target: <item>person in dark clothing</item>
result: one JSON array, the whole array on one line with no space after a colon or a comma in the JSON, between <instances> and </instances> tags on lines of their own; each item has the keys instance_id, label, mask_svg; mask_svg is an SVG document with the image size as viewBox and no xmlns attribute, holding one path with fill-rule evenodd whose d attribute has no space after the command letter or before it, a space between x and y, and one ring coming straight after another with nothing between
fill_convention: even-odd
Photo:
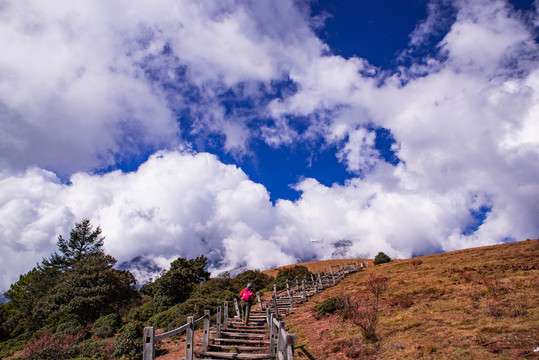
<instances>
[{"instance_id":1,"label":"person in dark clothing","mask_svg":"<svg viewBox=\"0 0 539 360\"><path fill-rule=\"evenodd\" d=\"M252 284L248 283L246 287L241 291L239 295L240 301L241 313L242 319L245 325L247 325L249 320L249 317L251 306L255 298L255 294L252 288Z\"/></svg>"}]
</instances>

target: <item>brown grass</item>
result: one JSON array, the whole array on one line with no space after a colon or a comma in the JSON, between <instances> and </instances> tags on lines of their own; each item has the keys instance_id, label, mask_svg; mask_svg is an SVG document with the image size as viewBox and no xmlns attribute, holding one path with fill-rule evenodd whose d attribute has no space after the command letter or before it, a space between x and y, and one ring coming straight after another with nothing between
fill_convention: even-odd
<instances>
[{"instance_id":1,"label":"brown grass","mask_svg":"<svg viewBox=\"0 0 539 360\"><path fill-rule=\"evenodd\" d=\"M539 352L533 351L539 344L539 240L528 240L514 243L470 249L406 260L395 260L390 263L370 267L343 280L340 284L321 293L286 318L290 331L296 333L296 354L298 359L400 359L539 359ZM388 288L381 298L377 335L380 340L375 343L364 341L358 327L336 315L328 316L317 320L312 308L327 298L364 293L367 289L369 276L385 276L389 278Z\"/></svg>"},{"instance_id":2,"label":"brown grass","mask_svg":"<svg viewBox=\"0 0 539 360\"><path fill-rule=\"evenodd\" d=\"M308 262L299 263L291 265L282 266L277 268L269 269L261 272L267 275L272 277L276 277L279 271L286 268L291 268L295 266L305 266L310 272L315 273L319 271L323 272L325 271L330 272L330 266L346 266L347 263L355 263L363 261L365 264L368 260L369 266L373 266L373 259L333 259L331 260L327 260Z\"/></svg>"}]
</instances>

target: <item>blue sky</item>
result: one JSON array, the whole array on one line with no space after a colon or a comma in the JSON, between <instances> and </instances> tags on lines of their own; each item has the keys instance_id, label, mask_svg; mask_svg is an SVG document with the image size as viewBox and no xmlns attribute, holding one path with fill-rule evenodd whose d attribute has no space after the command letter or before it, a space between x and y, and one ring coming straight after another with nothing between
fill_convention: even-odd
<instances>
[{"instance_id":1,"label":"blue sky","mask_svg":"<svg viewBox=\"0 0 539 360\"><path fill-rule=\"evenodd\" d=\"M212 273L241 268L267 268L296 262L340 256L371 257L381 250L396 258L537 237L539 208L539 66L537 1L475 0L300 1L276 0L271 2L158 0L150 5L140 1L115 0L104 5L89 1L72 2L4 1L0 20L0 110L0 256L1 290L53 251L58 234L66 235L76 222L88 217L106 233L105 249L123 263L139 256L165 268L176 256L208 255ZM351 245L345 249L336 248L344 240ZM141 282L149 274L136 272Z\"/></svg>"}]
</instances>

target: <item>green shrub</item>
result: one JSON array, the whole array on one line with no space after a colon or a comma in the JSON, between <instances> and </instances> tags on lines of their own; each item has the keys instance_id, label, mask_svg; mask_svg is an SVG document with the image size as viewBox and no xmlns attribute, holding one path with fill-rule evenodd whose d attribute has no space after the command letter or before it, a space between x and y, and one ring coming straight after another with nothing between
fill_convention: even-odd
<instances>
[{"instance_id":1,"label":"green shrub","mask_svg":"<svg viewBox=\"0 0 539 360\"><path fill-rule=\"evenodd\" d=\"M390 262L391 260L391 258L389 256L382 252L379 252L374 259L374 265L377 265Z\"/></svg>"},{"instance_id":2,"label":"green shrub","mask_svg":"<svg viewBox=\"0 0 539 360\"><path fill-rule=\"evenodd\" d=\"M25 338L21 336L0 343L0 358L3 359L8 357L12 355L17 351L19 351L23 349L26 342Z\"/></svg>"},{"instance_id":3,"label":"green shrub","mask_svg":"<svg viewBox=\"0 0 539 360\"><path fill-rule=\"evenodd\" d=\"M260 291L265 288L272 283L273 278L265 274L260 272L260 270L249 270L237 275L234 279L234 289L235 293L239 293L248 283L252 284L254 291Z\"/></svg>"},{"instance_id":4,"label":"green shrub","mask_svg":"<svg viewBox=\"0 0 539 360\"><path fill-rule=\"evenodd\" d=\"M271 283L269 287L273 290L273 284L282 284L287 280L292 281L297 277L301 283L302 279L306 276L309 281L310 279L311 272L309 272L308 268L304 266L300 265L296 265L293 267L285 268L280 270L275 280Z\"/></svg>"},{"instance_id":5,"label":"green shrub","mask_svg":"<svg viewBox=\"0 0 539 360\"><path fill-rule=\"evenodd\" d=\"M78 357L78 360L86 359L99 360L104 360L111 359L113 350L112 345L101 341L97 341L92 339L90 339L75 345L75 351Z\"/></svg>"},{"instance_id":6,"label":"green shrub","mask_svg":"<svg viewBox=\"0 0 539 360\"><path fill-rule=\"evenodd\" d=\"M142 353L143 339L143 328L142 323L138 322L130 322L122 327L119 333L114 342L113 349L114 356L119 357L124 357L127 359L133 359L140 358Z\"/></svg>"},{"instance_id":7,"label":"green shrub","mask_svg":"<svg viewBox=\"0 0 539 360\"><path fill-rule=\"evenodd\" d=\"M127 316L127 321L139 321L144 323L148 321L152 317L157 314L167 309L165 307L158 304L152 300L151 300L143 304L130 310Z\"/></svg>"},{"instance_id":8,"label":"green shrub","mask_svg":"<svg viewBox=\"0 0 539 360\"><path fill-rule=\"evenodd\" d=\"M108 315L100 317L93 325L91 329L90 328L90 333L95 336L103 338L107 338L113 336L120 327L122 322L120 315L116 313L113 313Z\"/></svg>"},{"instance_id":9,"label":"green shrub","mask_svg":"<svg viewBox=\"0 0 539 360\"><path fill-rule=\"evenodd\" d=\"M339 303L337 298L333 297L327 299L321 303L315 306L314 309L315 315L317 319L334 313L338 310L338 307Z\"/></svg>"},{"instance_id":10,"label":"green shrub","mask_svg":"<svg viewBox=\"0 0 539 360\"><path fill-rule=\"evenodd\" d=\"M64 317L60 319L56 327L55 336L56 337L66 334L74 335L78 335L80 337L84 336L86 332L83 327L78 318L75 314L69 314Z\"/></svg>"}]
</instances>

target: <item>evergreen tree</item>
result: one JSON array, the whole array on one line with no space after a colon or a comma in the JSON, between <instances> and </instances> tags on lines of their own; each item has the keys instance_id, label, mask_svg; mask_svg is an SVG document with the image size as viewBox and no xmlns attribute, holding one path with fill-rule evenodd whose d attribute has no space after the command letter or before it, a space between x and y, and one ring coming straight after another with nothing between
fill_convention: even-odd
<instances>
[{"instance_id":1,"label":"evergreen tree","mask_svg":"<svg viewBox=\"0 0 539 360\"><path fill-rule=\"evenodd\" d=\"M60 276L56 285L50 292L50 300L48 312L60 311L61 315L72 314L77 316L84 324L94 321L101 316L116 312L127 312L130 302L139 296L135 286L136 280L130 272L113 269L116 259L109 255L97 253L86 256L73 264L72 269L67 271Z\"/></svg>"},{"instance_id":2,"label":"evergreen tree","mask_svg":"<svg viewBox=\"0 0 539 360\"><path fill-rule=\"evenodd\" d=\"M62 235L58 236L57 245L60 252L55 251L48 259L43 259L42 264L38 267L42 270L49 268L59 270L62 272L72 268L73 264L81 260L86 256L98 254L103 254L103 249L104 237L100 237L101 231L99 225L94 231L89 219L83 219L82 222L75 224L75 228L71 230L69 240L64 239Z\"/></svg>"},{"instance_id":3,"label":"evergreen tree","mask_svg":"<svg viewBox=\"0 0 539 360\"><path fill-rule=\"evenodd\" d=\"M207 258L204 256L200 256L194 259L187 259L180 257L173 261L168 271L163 272L161 276L153 282L144 286L142 291L147 294L153 296L155 302L160 305L165 306L171 306L186 300L196 288L201 283L209 279L210 273L205 270L207 263Z\"/></svg>"},{"instance_id":4,"label":"evergreen tree","mask_svg":"<svg viewBox=\"0 0 539 360\"><path fill-rule=\"evenodd\" d=\"M391 261L391 259L389 256L382 252L379 252L374 259L374 265L382 264L383 263L387 263Z\"/></svg>"},{"instance_id":5,"label":"evergreen tree","mask_svg":"<svg viewBox=\"0 0 539 360\"><path fill-rule=\"evenodd\" d=\"M100 236L101 228L93 229L89 220L85 219L71 231L69 241L59 235L57 244L59 249L29 272L21 276L17 282L11 285L5 295L10 301L3 306L3 320L0 326L0 335L8 333L11 338L25 333L30 334L46 326L50 329L54 328L66 318L71 317L85 324L113 312L128 312L131 301L138 297L134 277L130 272L113 269L117 261L111 256L105 254L102 248L104 238Z\"/></svg>"}]
</instances>

